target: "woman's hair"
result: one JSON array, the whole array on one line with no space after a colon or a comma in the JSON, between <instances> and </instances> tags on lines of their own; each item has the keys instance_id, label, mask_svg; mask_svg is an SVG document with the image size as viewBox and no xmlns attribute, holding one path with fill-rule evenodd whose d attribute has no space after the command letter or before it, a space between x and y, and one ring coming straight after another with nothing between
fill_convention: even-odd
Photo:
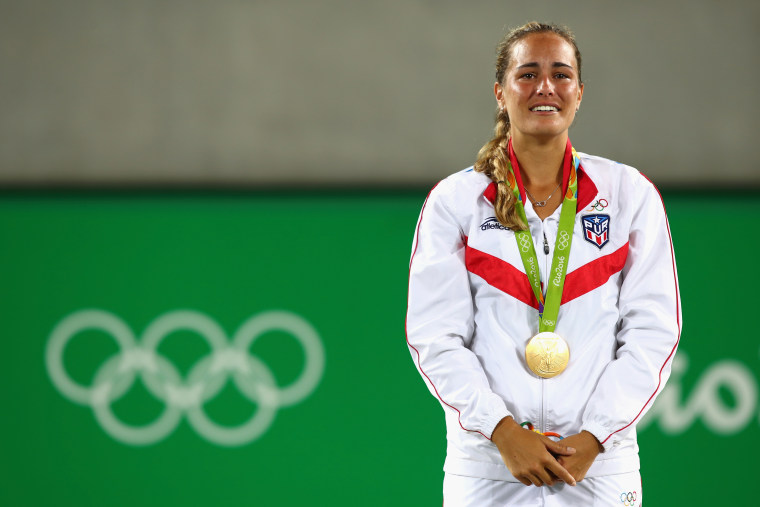
<instances>
[{"instance_id":1,"label":"woman's hair","mask_svg":"<svg viewBox=\"0 0 760 507\"><path fill-rule=\"evenodd\" d=\"M510 136L510 121L507 111L499 109L497 112L493 138L480 149L474 166L475 170L484 173L497 183L497 192L494 204L496 217L501 224L513 230L525 230L528 226L520 219L515 208L515 198L509 185L505 183L507 179L508 155L508 143ZM539 33L552 33L561 37L573 47L577 64L578 79L582 84L581 75L581 55L571 31L565 27L557 25L534 22L530 22L508 32L497 47L496 70L495 76L498 83L503 84L506 72L511 62L512 50L516 43L529 35Z\"/></svg>"}]
</instances>

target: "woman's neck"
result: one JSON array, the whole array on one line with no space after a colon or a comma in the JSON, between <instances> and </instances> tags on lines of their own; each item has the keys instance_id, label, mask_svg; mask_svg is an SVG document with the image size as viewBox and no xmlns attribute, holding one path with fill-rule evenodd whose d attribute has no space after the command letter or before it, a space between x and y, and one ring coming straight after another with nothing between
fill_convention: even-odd
<instances>
[{"instance_id":1,"label":"woman's neck","mask_svg":"<svg viewBox=\"0 0 760 507\"><path fill-rule=\"evenodd\" d=\"M560 183L562 178L562 167L566 149L567 136L559 136L545 142L516 133L512 138L512 147L520 165L520 172L524 185L537 190L549 187L553 187Z\"/></svg>"}]
</instances>

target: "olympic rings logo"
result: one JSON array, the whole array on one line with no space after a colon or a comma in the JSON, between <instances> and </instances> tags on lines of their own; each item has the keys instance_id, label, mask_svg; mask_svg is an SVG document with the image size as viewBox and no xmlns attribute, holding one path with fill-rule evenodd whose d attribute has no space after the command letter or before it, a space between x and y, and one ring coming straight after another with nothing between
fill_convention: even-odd
<instances>
[{"instance_id":1,"label":"olympic rings logo","mask_svg":"<svg viewBox=\"0 0 760 507\"><path fill-rule=\"evenodd\" d=\"M556 247L560 250L564 250L568 247L570 239L570 236L568 232L563 230L559 232L558 241L558 247Z\"/></svg>"},{"instance_id":2,"label":"olympic rings logo","mask_svg":"<svg viewBox=\"0 0 760 507\"><path fill-rule=\"evenodd\" d=\"M624 492L620 494L620 499L624 506L634 506L637 499L637 495L635 491L631 492Z\"/></svg>"},{"instance_id":3,"label":"olympic rings logo","mask_svg":"<svg viewBox=\"0 0 760 507\"><path fill-rule=\"evenodd\" d=\"M519 234L518 237L520 245L522 252L528 252L530 248L530 244L531 238L530 240L529 234L525 233L523 234Z\"/></svg>"},{"instance_id":4,"label":"olympic rings logo","mask_svg":"<svg viewBox=\"0 0 760 507\"><path fill-rule=\"evenodd\" d=\"M543 322L544 325L548 327L550 327L555 326L556 322L552 320L546 319L544 319Z\"/></svg>"},{"instance_id":5,"label":"olympic rings logo","mask_svg":"<svg viewBox=\"0 0 760 507\"><path fill-rule=\"evenodd\" d=\"M595 211L600 212L604 210L609 204L607 200L605 199L599 199L590 206L586 211Z\"/></svg>"},{"instance_id":6,"label":"olympic rings logo","mask_svg":"<svg viewBox=\"0 0 760 507\"><path fill-rule=\"evenodd\" d=\"M229 343L224 330L213 320L204 314L193 310L177 310L165 313L150 323L138 342L131 330L117 315L98 309L85 309L67 316L56 325L49 338L46 349L46 367L53 384L64 396L74 403L90 406L98 423L113 439L129 445L150 445L161 441L174 431L184 415L199 435L220 446L241 446L256 440L269 429L279 408L296 404L311 394L321 379L325 362L323 345L315 329L301 317L286 311L268 311L250 318L243 323ZM109 358L98 368L91 386L84 386L71 379L63 364L64 348L77 334L90 329L103 331L114 339L119 347L119 353ZM283 331L295 337L304 351L305 362L301 375L288 386L278 388L271 370L260 359L249 354L249 348L260 335L273 330ZM139 374L149 393L166 404L164 411L154 422L138 427L128 425L119 420L112 410L112 404L130 391ZM211 346L209 355L197 361L184 379L173 363L156 351L164 337L178 330L190 330L201 336ZM257 405L256 411L248 421L236 427L219 426L206 415L202 406L221 392L229 378L244 397Z\"/></svg>"}]
</instances>

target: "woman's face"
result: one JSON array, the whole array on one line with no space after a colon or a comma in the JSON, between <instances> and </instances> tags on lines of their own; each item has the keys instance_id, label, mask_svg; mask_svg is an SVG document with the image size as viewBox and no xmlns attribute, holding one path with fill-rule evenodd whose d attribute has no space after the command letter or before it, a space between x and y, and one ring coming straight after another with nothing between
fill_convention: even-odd
<instances>
[{"instance_id":1,"label":"woman's face","mask_svg":"<svg viewBox=\"0 0 760 507\"><path fill-rule=\"evenodd\" d=\"M506 109L509 115L513 137L530 136L543 140L548 140L557 136L565 136L573 120L582 98L583 85L579 83L576 61L573 46L558 35L550 33L540 33L527 36L513 45L510 66L505 73L504 82L495 84L495 95L500 108Z\"/></svg>"}]
</instances>

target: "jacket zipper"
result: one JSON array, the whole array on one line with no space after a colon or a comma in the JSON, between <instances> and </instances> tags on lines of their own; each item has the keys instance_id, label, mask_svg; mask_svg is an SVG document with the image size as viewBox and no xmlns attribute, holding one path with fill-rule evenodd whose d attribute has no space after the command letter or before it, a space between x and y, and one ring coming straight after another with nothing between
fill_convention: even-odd
<instances>
[{"instance_id":1,"label":"jacket zipper","mask_svg":"<svg viewBox=\"0 0 760 507\"><path fill-rule=\"evenodd\" d=\"M541 433L546 432L545 421L545 408L544 404L545 388L545 378L541 378L541 408L539 422L539 428Z\"/></svg>"},{"instance_id":2,"label":"jacket zipper","mask_svg":"<svg viewBox=\"0 0 760 507\"><path fill-rule=\"evenodd\" d=\"M541 388L539 422L539 429L542 434L546 431L545 424L545 378L540 378ZM545 268L544 272L546 278L548 281L550 266L548 266L550 249L545 230L543 221L542 221L543 247L545 258Z\"/></svg>"}]
</instances>

